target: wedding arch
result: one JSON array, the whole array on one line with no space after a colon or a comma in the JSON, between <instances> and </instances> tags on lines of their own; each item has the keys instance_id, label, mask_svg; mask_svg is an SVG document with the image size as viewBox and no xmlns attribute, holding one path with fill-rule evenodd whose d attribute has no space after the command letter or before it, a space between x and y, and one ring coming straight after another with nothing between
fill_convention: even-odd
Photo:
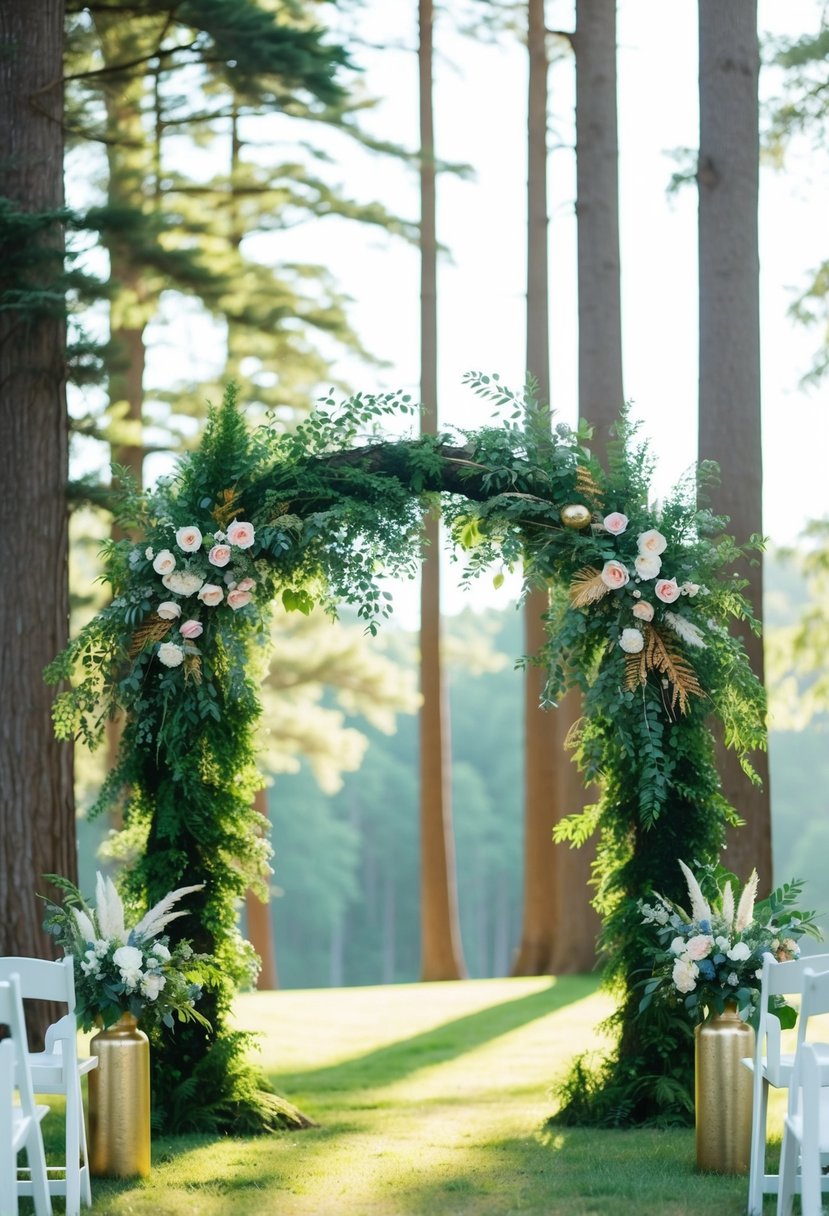
<instances>
[{"instance_id":1,"label":"wedding arch","mask_svg":"<svg viewBox=\"0 0 829 1216\"><path fill-rule=\"evenodd\" d=\"M419 561L424 502L439 503L450 534L465 556L464 580L493 565L521 566L525 585L548 588L547 645L533 660L546 668L545 704L551 705L571 685L583 690L583 715L569 743L587 782L600 788L596 804L560 823L556 835L577 845L596 832L599 838L593 878L607 982L616 997L615 1049L596 1066L579 1061L565 1087L571 1118L618 1122L688 1119L693 1091L691 1024L656 1005L639 1014L643 930L637 901L657 891L674 900L682 896L678 858L713 865L736 814L720 792L710 724L716 717L751 778L750 752L765 745L765 695L728 623L734 616L754 624L733 564L746 554L724 532L725 521L697 505L705 468L679 486L658 508L649 502L650 455L623 414L604 469L589 453L589 431L556 424L530 389L516 394L493 376L469 373L467 385L492 406L492 425L456 436L392 439L382 425L417 410L401 393L326 400L294 433L275 422L249 429L230 386L220 407L211 410L200 446L149 494L125 486L116 511L119 524L133 538L106 544L103 569L113 597L50 667L46 678L65 683L53 709L57 734L97 746L110 716L124 715L120 752L95 807L121 807L124 898L144 908L176 887L205 883L172 934L213 955L218 966L200 1004L213 1029L191 1022L154 1041L153 1094L156 1122L168 1131L198 1126L247 1131L282 1125L298 1116L268 1090L247 1058L248 1038L230 1025L231 999L252 976L257 960L236 929L238 902L250 885L261 889L269 874L266 824L252 806L258 777L254 733L260 711L257 690L266 669L270 613L351 604L373 634L392 608L376 574L414 576Z\"/></svg>"}]
</instances>

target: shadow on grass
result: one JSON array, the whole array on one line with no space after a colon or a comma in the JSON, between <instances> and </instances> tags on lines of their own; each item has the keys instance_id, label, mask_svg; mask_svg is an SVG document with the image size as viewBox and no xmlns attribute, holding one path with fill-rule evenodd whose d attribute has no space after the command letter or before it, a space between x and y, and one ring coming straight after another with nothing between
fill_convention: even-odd
<instances>
[{"instance_id":1,"label":"shadow on grass","mask_svg":"<svg viewBox=\"0 0 829 1216\"><path fill-rule=\"evenodd\" d=\"M551 980L549 985L540 991L487 1007L424 1032L334 1065L298 1072L273 1072L269 1074L278 1092L335 1092L376 1088L394 1084L423 1068L439 1064L473 1050L490 1041L592 994L597 986L593 976L573 976Z\"/></svg>"}]
</instances>

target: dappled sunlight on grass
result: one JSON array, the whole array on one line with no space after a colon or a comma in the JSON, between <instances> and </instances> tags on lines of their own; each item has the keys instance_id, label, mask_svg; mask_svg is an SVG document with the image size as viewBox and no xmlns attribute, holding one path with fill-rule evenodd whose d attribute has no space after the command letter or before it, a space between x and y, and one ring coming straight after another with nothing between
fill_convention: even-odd
<instances>
[{"instance_id":1,"label":"dappled sunlight on grass","mask_svg":"<svg viewBox=\"0 0 829 1216\"><path fill-rule=\"evenodd\" d=\"M595 1029L612 1007L593 977L542 978L246 995L237 1004L237 1025L263 1033L261 1058L280 1091L320 1122L319 1128L260 1139L172 1138L154 1142L152 1177L144 1182L95 1182L95 1212L140 1216L330 1216L345 1211L358 1216L506 1216L512 1213L588 1216L739 1216L745 1208L746 1179L708 1177L695 1173L693 1131L544 1129L553 1107L548 1088L576 1053L600 1046Z\"/></svg>"}]
</instances>

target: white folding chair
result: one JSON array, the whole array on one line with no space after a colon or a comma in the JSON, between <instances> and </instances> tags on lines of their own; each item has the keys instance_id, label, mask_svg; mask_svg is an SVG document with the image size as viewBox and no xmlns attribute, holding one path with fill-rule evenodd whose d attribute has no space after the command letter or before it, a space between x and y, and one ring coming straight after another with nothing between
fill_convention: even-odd
<instances>
[{"instance_id":1,"label":"white folding chair","mask_svg":"<svg viewBox=\"0 0 829 1216\"><path fill-rule=\"evenodd\" d=\"M3 957L0 961L0 981L13 973L19 976L22 999L46 1000L66 1005L68 1011L46 1030L45 1051L28 1054L34 1092L38 1094L63 1094L66 1100L64 1166L49 1166L48 1184L51 1195L66 1197L66 1216L78 1216L82 1202L91 1207L91 1190L86 1132L80 1078L97 1065L97 1057L78 1059L73 960L69 956L57 962L31 958ZM24 1182L20 1193L31 1194L30 1183Z\"/></svg>"},{"instance_id":2,"label":"white folding chair","mask_svg":"<svg viewBox=\"0 0 829 1216\"><path fill-rule=\"evenodd\" d=\"M822 1211L821 1192L829 1189L823 1169L829 1161L829 1044L806 1042L804 1037L799 1035L789 1094L788 1110L785 1118L777 1209L778 1216L791 1216L794 1192L800 1190L802 1216L820 1216ZM803 979L801 1017L805 1023L812 1015L829 1012L829 970L818 974L807 967ZM798 1155L800 1159L800 1171L798 1175Z\"/></svg>"},{"instance_id":3,"label":"white folding chair","mask_svg":"<svg viewBox=\"0 0 829 1216\"><path fill-rule=\"evenodd\" d=\"M743 1064L753 1071L753 1099L748 1201L748 1216L762 1216L764 1193L776 1194L779 1187L779 1174L766 1174L767 1119L769 1087L788 1088L792 1079L794 1053L781 1053L781 1030L779 1020L769 1008L771 997L801 993L805 971L829 971L829 954L813 956L779 963L768 952L764 957L761 984L759 1015L753 1059L743 1059ZM804 1041L810 1014L801 1011L798 1023L798 1042Z\"/></svg>"},{"instance_id":4,"label":"white folding chair","mask_svg":"<svg viewBox=\"0 0 829 1216\"><path fill-rule=\"evenodd\" d=\"M0 1023L8 1028L9 1037L0 1043L0 1216L17 1216L19 1209L18 1156L22 1149L26 1151L29 1178L36 1216L51 1216L52 1211L40 1123L49 1107L35 1104L28 1062L27 1042L22 1004L16 976L12 975L8 980L0 983ZM13 1102L16 1089L20 1102Z\"/></svg>"}]
</instances>

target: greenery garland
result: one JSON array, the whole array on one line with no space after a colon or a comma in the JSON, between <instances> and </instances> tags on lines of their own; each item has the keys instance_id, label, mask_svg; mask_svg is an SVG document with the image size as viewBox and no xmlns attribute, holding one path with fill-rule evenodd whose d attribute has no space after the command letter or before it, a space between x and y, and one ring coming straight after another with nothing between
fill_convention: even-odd
<instances>
[{"instance_id":1,"label":"greenery garland","mask_svg":"<svg viewBox=\"0 0 829 1216\"><path fill-rule=\"evenodd\" d=\"M104 784L95 809L121 805L131 859L122 878L123 897L137 909L154 903L173 887L205 885L191 903L188 933L196 950L214 955L218 970L200 1005L213 1030L190 1023L154 1040L154 1105L159 1127L253 1130L299 1121L299 1114L270 1094L245 1058L248 1038L229 1028L232 997L254 974L256 959L235 928L239 899L268 875L266 824L251 805L260 784L253 741L272 605L307 612L318 602L335 615L338 602L353 604L371 633L391 610L390 596L378 588L376 573L414 576L419 561L423 503L437 497L472 578L493 563L523 564L526 584L551 588L546 698L551 704L571 684L585 691L584 717L573 747L580 767L602 790L598 805L560 826L560 836L577 842L600 830L595 882L610 980L618 994L618 1050L589 1089L587 1106L605 1121L684 1117L692 1097L687 1025L655 1008L637 1018L642 925L636 902L656 890L678 899L678 856L713 864L735 814L721 796L707 721L713 711L724 723L726 741L744 756L764 743L764 693L726 624L733 615L751 620L737 577L723 574L743 552L722 535L723 521L695 508L696 485L684 484L657 513L648 504L649 460L624 417L605 473L588 452L589 432L556 425L531 388L517 395L493 377L470 374L466 379L497 411L493 426L461 436L391 441L380 430L386 418L415 412L401 393L326 401L291 435L275 424L248 430L231 386L220 409L211 410L201 445L152 493L123 492L117 521L139 540L107 544L104 575L114 597L46 672L50 681L71 683L55 700L55 731L96 746L111 715L122 714L125 722L118 762ZM587 1108L573 1090L568 1115L582 1120Z\"/></svg>"}]
</instances>

